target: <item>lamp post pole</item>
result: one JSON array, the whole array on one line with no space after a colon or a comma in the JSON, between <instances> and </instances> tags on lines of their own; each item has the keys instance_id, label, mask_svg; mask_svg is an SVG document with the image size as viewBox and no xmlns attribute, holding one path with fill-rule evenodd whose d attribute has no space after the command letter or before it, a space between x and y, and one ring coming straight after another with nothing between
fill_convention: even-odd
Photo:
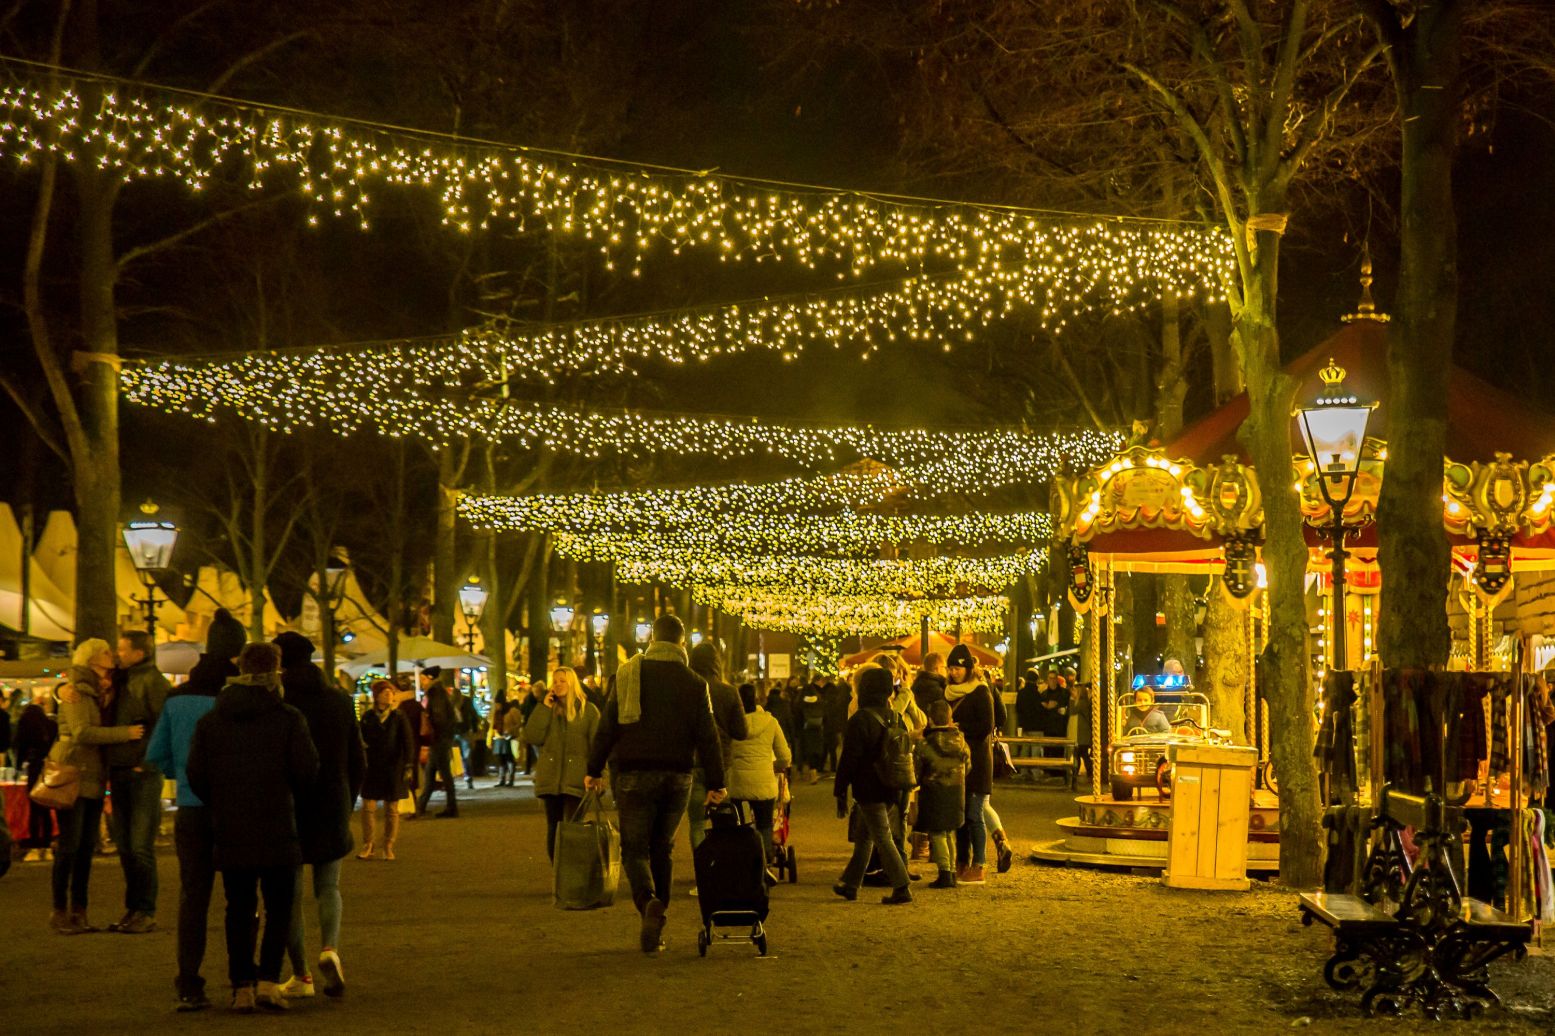
<instances>
[{"instance_id":1,"label":"lamp post pole","mask_svg":"<svg viewBox=\"0 0 1555 1036\"><path fill-rule=\"evenodd\" d=\"M1347 530L1343 518L1343 504L1330 503L1333 521L1330 531L1332 545L1330 551L1331 567L1331 612L1333 624L1333 667L1337 670L1348 669L1345 592L1346 560L1349 554L1344 547L1344 539Z\"/></svg>"}]
</instances>

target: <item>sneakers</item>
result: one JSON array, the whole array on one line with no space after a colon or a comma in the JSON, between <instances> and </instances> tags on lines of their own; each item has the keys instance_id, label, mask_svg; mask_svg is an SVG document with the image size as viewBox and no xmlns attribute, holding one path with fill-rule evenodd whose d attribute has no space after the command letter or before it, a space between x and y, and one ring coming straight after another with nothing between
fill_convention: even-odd
<instances>
[{"instance_id":1,"label":"sneakers","mask_svg":"<svg viewBox=\"0 0 1555 1036\"><path fill-rule=\"evenodd\" d=\"M69 915L69 921L76 931L67 934L88 934L98 932L98 928L90 923L87 917L86 908L82 907L71 908Z\"/></svg>"},{"instance_id":2,"label":"sneakers","mask_svg":"<svg viewBox=\"0 0 1555 1036\"><path fill-rule=\"evenodd\" d=\"M957 887L957 877L955 872L950 870L940 870L936 879L928 885L929 888L938 889L952 889Z\"/></svg>"},{"instance_id":3,"label":"sneakers","mask_svg":"<svg viewBox=\"0 0 1555 1036\"><path fill-rule=\"evenodd\" d=\"M250 986L241 986L233 989L230 1007L231 1011L243 1014L253 1014L256 1009L256 996L255 989Z\"/></svg>"},{"instance_id":4,"label":"sneakers","mask_svg":"<svg viewBox=\"0 0 1555 1036\"><path fill-rule=\"evenodd\" d=\"M650 898L645 905L642 914L640 934L640 947L644 953L655 953L663 949L662 933L665 923L665 905L656 898Z\"/></svg>"},{"instance_id":5,"label":"sneakers","mask_svg":"<svg viewBox=\"0 0 1555 1036\"><path fill-rule=\"evenodd\" d=\"M121 922L117 930L121 934L135 935L142 934L147 934L155 931L157 926L154 917L142 912L137 911L130 914L126 920Z\"/></svg>"},{"instance_id":6,"label":"sneakers","mask_svg":"<svg viewBox=\"0 0 1555 1036\"><path fill-rule=\"evenodd\" d=\"M896 889L889 895L882 897L881 901L882 905L900 905L911 903L913 898L909 887L905 886Z\"/></svg>"},{"instance_id":7,"label":"sneakers","mask_svg":"<svg viewBox=\"0 0 1555 1036\"><path fill-rule=\"evenodd\" d=\"M44 862L44 855L42 850L36 848L27 851L22 858L22 862L26 863L37 862Z\"/></svg>"},{"instance_id":8,"label":"sneakers","mask_svg":"<svg viewBox=\"0 0 1555 1036\"><path fill-rule=\"evenodd\" d=\"M281 988L276 982L260 981L257 988L253 995L255 1005L267 1011L278 1012L288 1010L289 1006L281 992Z\"/></svg>"},{"instance_id":9,"label":"sneakers","mask_svg":"<svg viewBox=\"0 0 1555 1036\"><path fill-rule=\"evenodd\" d=\"M80 934L80 930L76 926L71 914L64 910L55 910L50 913L49 924L50 930L61 935L71 935Z\"/></svg>"},{"instance_id":10,"label":"sneakers","mask_svg":"<svg viewBox=\"0 0 1555 1036\"><path fill-rule=\"evenodd\" d=\"M178 995L175 1010L180 1013L190 1013L204 1010L210 1007L211 1003L203 991Z\"/></svg>"},{"instance_id":11,"label":"sneakers","mask_svg":"<svg viewBox=\"0 0 1555 1036\"><path fill-rule=\"evenodd\" d=\"M986 884L986 878L985 867L976 865L970 865L956 877L959 884L974 885L981 885Z\"/></svg>"},{"instance_id":12,"label":"sneakers","mask_svg":"<svg viewBox=\"0 0 1555 1036\"><path fill-rule=\"evenodd\" d=\"M124 914L118 921L110 923L107 929L110 933L116 933L121 931L126 925L132 921L135 916L135 912L127 909Z\"/></svg>"},{"instance_id":13,"label":"sneakers","mask_svg":"<svg viewBox=\"0 0 1555 1036\"><path fill-rule=\"evenodd\" d=\"M857 889L840 883L833 886L832 890L835 894L848 901L856 901L857 897Z\"/></svg>"},{"instance_id":14,"label":"sneakers","mask_svg":"<svg viewBox=\"0 0 1555 1036\"><path fill-rule=\"evenodd\" d=\"M311 975L299 976L295 974L278 988L280 996L287 999L295 999L310 998L316 995L315 985Z\"/></svg>"},{"instance_id":15,"label":"sneakers","mask_svg":"<svg viewBox=\"0 0 1555 1036\"><path fill-rule=\"evenodd\" d=\"M344 995L345 989L342 965L337 951L333 949L326 949L319 955L318 964L322 978L322 988L326 996L337 998Z\"/></svg>"}]
</instances>

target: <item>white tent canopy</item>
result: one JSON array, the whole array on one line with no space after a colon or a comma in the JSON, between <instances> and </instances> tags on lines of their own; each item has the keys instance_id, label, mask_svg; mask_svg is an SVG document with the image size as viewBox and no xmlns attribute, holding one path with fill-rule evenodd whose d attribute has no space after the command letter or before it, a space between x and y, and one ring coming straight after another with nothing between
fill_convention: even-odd
<instances>
[{"instance_id":1,"label":"white tent canopy","mask_svg":"<svg viewBox=\"0 0 1555 1036\"><path fill-rule=\"evenodd\" d=\"M70 566L72 585L68 591L60 587L47 569L34 557L25 557L28 568L27 633L46 640L67 642L72 639L74 630L73 557ZM9 504L0 503L0 623L19 632L23 627L22 568L24 557L21 529Z\"/></svg>"},{"instance_id":2,"label":"white tent canopy","mask_svg":"<svg viewBox=\"0 0 1555 1036\"><path fill-rule=\"evenodd\" d=\"M67 511L54 511L49 514L43 530L34 546L33 559L68 604L67 612L73 619L75 603L78 536L73 516ZM144 624L144 605L145 589L122 538L116 543L115 558L116 615L122 628L141 628ZM185 620L184 610L159 593L156 614L157 631L170 640L188 632L179 628Z\"/></svg>"}]
</instances>

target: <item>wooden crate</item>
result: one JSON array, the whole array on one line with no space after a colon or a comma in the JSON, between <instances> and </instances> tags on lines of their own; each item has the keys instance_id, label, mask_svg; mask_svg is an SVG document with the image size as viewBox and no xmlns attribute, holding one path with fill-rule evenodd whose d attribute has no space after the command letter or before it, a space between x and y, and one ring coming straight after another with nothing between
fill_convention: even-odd
<instances>
[{"instance_id":1,"label":"wooden crate","mask_svg":"<svg viewBox=\"0 0 1555 1036\"><path fill-rule=\"evenodd\" d=\"M1248 827L1256 749L1238 746L1185 744L1169 746L1169 754L1174 763L1171 818L1168 827L1168 864L1162 879L1170 887L1224 890L1244 890L1249 886L1246 874Z\"/></svg>"}]
</instances>

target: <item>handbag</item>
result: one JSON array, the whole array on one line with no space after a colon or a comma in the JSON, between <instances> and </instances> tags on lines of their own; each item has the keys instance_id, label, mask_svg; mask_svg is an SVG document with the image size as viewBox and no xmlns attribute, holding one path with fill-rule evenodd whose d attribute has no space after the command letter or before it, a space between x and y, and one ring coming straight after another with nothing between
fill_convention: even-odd
<instances>
[{"instance_id":1,"label":"handbag","mask_svg":"<svg viewBox=\"0 0 1555 1036\"><path fill-rule=\"evenodd\" d=\"M73 807L78 797L80 788L80 770L77 766L57 762L52 759L46 759L39 780L30 793L31 800L44 808L59 810L67 810Z\"/></svg>"},{"instance_id":2,"label":"handbag","mask_svg":"<svg viewBox=\"0 0 1555 1036\"><path fill-rule=\"evenodd\" d=\"M1002 779L1014 776L1017 771L1008 745L1001 740L995 739L992 744L993 760L993 778Z\"/></svg>"},{"instance_id":3,"label":"handbag","mask_svg":"<svg viewBox=\"0 0 1555 1036\"><path fill-rule=\"evenodd\" d=\"M555 834L553 884L554 905L559 909L576 910L612 906L619 883L621 867L619 834L615 826L604 816L599 793L590 791L579 803L571 818L559 822Z\"/></svg>"}]
</instances>

